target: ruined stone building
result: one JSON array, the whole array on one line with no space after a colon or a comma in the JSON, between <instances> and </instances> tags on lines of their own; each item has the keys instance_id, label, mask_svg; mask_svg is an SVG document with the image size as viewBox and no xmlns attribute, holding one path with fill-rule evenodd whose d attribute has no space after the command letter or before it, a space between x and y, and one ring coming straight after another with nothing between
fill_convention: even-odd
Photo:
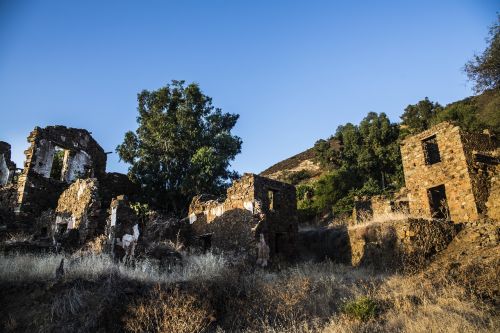
<instances>
[{"instance_id":1,"label":"ruined stone building","mask_svg":"<svg viewBox=\"0 0 500 333\"><path fill-rule=\"evenodd\" d=\"M134 196L138 189L125 175L117 173L106 173L106 154L101 146L95 141L87 130L55 126L50 126L45 128L36 127L28 137L29 148L25 151L26 157L23 171L13 183L12 177L15 172L15 164L10 161L10 145L0 141L0 224L16 230L20 229L34 234L37 238L50 240L56 239L68 245L77 246L105 232L108 210L113 199L120 195Z\"/></svg>"},{"instance_id":2,"label":"ruined stone building","mask_svg":"<svg viewBox=\"0 0 500 333\"><path fill-rule=\"evenodd\" d=\"M431 218L449 218L456 222L474 221L483 216L494 218L499 215L498 180L499 145L496 137L487 133L469 133L464 131L455 124L448 122L443 122L423 132L405 139L401 144L401 151L406 185L408 192L409 205L411 214Z\"/></svg>"},{"instance_id":3,"label":"ruined stone building","mask_svg":"<svg viewBox=\"0 0 500 333\"><path fill-rule=\"evenodd\" d=\"M24 213L35 216L49 208L53 208L63 190L77 178L104 178L106 165L106 155L103 150L87 130L70 128L62 126L50 126L45 128L36 127L30 134L28 138L30 146L25 152L26 158L23 169L18 181L18 206L19 213Z\"/></svg>"},{"instance_id":4,"label":"ruined stone building","mask_svg":"<svg viewBox=\"0 0 500 333\"><path fill-rule=\"evenodd\" d=\"M189 208L189 220L196 236L202 239L206 247L212 246L224 249L254 251L261 234L270 250L270 256L294 257L295 243L298 230L297 222L296 195L295 187L292 185L252 174L245 174L227 190L226 200L215 200L208 196L198 196L194 198Z\"/></svg>"}]
</instances>

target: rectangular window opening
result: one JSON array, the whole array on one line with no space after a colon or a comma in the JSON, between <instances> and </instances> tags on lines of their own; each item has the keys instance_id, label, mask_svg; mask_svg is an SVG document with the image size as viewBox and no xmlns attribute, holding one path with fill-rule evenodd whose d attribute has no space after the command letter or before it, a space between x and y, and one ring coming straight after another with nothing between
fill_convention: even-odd
<instances>
[{"instance_id":1,"label":"rectangular window opening","mask_svg":"<svg viewBox=\"0 0 500 333\"><path fill-rule=\"evenodd\" d=\"M274 190L268 190L268 201L269 205L268 207L270 211L275 211L279 210L280 207L279 202L279 195L278 191Z\"/></svg>"},{"instance_id":2,"label":"rectangular window opening","mask_svg":"<svg viewBox=\"0 0 500 333\"><path fill-rule=\"evenodd\" d=\"M428 194L431 214L432 217L438 219L449 219L450 214L449 213L449 209L448 207L446 194L444 185L441 185L434 187L427 190Z\"/></svg>"},{"instance_id":3,"label":"rectangular window opening","mask_svg":"<svg viewBox=\"0 0 500 333\"><path fill-rule=\"evenodd\" d=\"M50 178L53 179L58 180L62 180L62 174L64 161L65 151L64 149L58 146L55 146L54 149L55 150L53 156L52 165L50 173Z\"/></svg>"},{"instance_id":4,"label":"rectangular window opening","mask_svg":"<svg viewBox=\"0 0 500 333\"><path fill-rule=\"evenodd\" d=\"M425 162L427 165L431 165L437 163L441 161L439 149L437 141L436 135L434 135L426 139L422 140L422 144L425 158Z\"/></svg>"}]
</instances>

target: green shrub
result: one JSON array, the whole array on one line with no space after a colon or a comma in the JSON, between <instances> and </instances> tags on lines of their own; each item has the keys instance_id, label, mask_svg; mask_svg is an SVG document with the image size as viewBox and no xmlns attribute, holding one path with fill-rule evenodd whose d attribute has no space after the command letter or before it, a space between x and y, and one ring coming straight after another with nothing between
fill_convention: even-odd
<instances>
[{"instance_id":1,"label":"green shrub","mask_svg":"<svg viewBox=\"0 0 500 333\"><path fill-rule=\"evenodd\" d=\"M345 303L342 308L342 312L350 317L364 321L375 317L377 310L377 306L374 301L367 297L361 297L351 301Z\"/></svg>"}]
</instances>

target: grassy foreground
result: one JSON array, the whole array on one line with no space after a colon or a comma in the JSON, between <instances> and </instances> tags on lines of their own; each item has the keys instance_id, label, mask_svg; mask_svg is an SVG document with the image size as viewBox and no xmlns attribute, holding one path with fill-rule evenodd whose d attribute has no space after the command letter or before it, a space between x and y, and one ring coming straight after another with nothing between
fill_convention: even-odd
<instances>
[{"instance_id":1,"label":"grassy foreground","mask_svg":"<svg viewBox=\"0 0 500 333\"><path fill-rule=\"evenodd\" d=\"M0 287L2 291L0 298L0 331L7 332L27 331L50 332L258 332L500 332L499 317L494 305L476 298L467 288L450 282L432 281L420 274L409 276L378 274L365 269L349 267L328 262L320 263L304 263L280 270L248 270L228 256L211 254L186 256L184 265L161 271L155 262L141 261L132 267L114 263L106 255L88 253L66 259L65 277L58 282L53 278L63 255L8 255L0 257Z\"/></svg>"}]
</instances>

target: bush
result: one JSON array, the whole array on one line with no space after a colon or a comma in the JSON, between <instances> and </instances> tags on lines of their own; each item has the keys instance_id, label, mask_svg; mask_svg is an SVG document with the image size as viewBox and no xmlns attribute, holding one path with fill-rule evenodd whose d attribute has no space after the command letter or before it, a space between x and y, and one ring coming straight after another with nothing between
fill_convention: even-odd
<instances>
[{"instance_id":1,"label":"bush","mask_svg":"<svg viewBox=\"0 0 500 333\"><path fill-rule=\"evenodd\" d=\"M367 297L361 297L352 301L345 303L342 308L342 312L350 317L360 320L365 321L375 317L377 310L377 306L374 301Z\"/></svg>"},{"instance_id":2,"label":"bush","mask_svg":"<svg viewBox=\"0 0 500 333\"><path fill-rule=\"evenodd\" d=\"M160 285L156 285L147 297L141 300L129 308L129 315L125 321L125 327L128 332L176 332L181 333L202 332L210 323L213 319L210 308L207 302L200 301L196 296L180 291L177 288L172 291L164 290Z\"/></svg>"}]
</instances>

